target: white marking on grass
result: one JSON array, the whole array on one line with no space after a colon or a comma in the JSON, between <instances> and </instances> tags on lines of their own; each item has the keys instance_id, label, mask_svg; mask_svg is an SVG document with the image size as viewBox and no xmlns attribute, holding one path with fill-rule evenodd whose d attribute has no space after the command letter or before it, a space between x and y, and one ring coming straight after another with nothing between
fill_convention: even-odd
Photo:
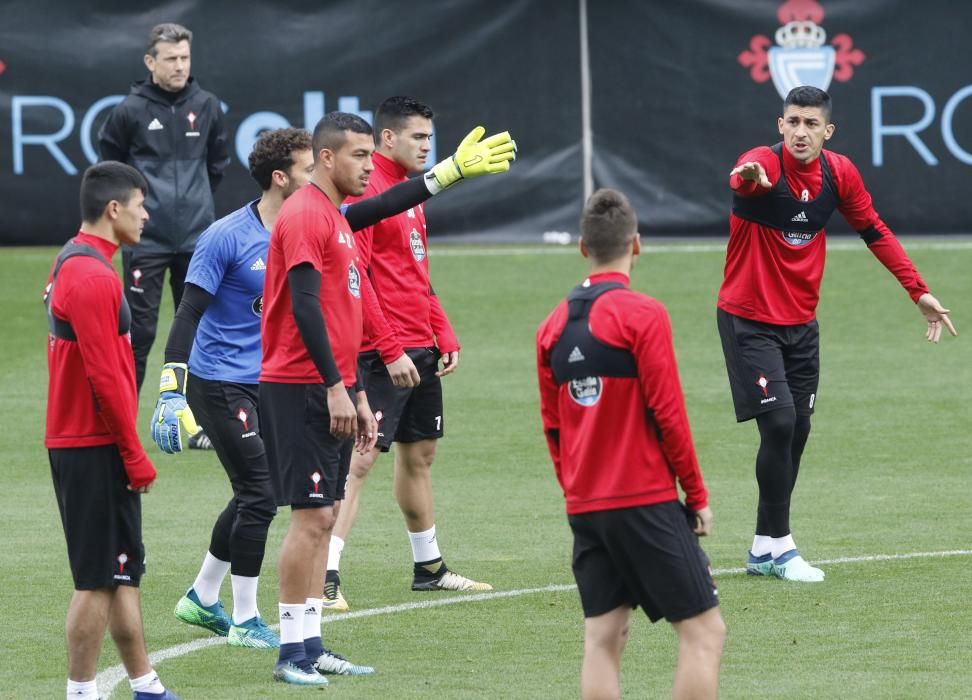
<instances>
[{"instance_id":1,"label":"white marking on grass","mask_svg":"<svg viewBox=\"0 0 972 700\"><path fill-rule=\"evenodd\" d=\"M479 602L542 593L571 591L577 587L573 584L553 584L547 586L506 591L497 591L433 599L336 614L325 614L321 624L331 624L347 620L471 602ZM959 550L923 552L836 558L827 560L815 560L813 564L822 565L878 562L927 558L940 558L972 555L972 550ZM182 656L198 650L226 644L226 637L206 637L151 653L148 658L154 666L165 660ZM126 677L124 667L120 664L102 671L96 678L101 694L107 698ZM713 569L713 576L745 574L746 568ZM275 630L279 625L271 625Z\"/></svg>"},{"instance_id":2,"label":"white marking on grass","mask_svg":"<svg viewBox=\"0 0 972 700\"><path fill-rule=\"evenodd\" d=\"M432 254L435 257L525 256L538 255L578 255L576 245L556 246L526 246L478 247L473 245L450 247L437 247ZM724 252L726 248L726 242L654 244L643 240L643 254L664 253L701 253ZM907 251L950 250L972 250L972 240L963 239L959 240L919 240L899 239ZM831 252L866 251L866 246L861 240L829 240L826 249Z\"/></svg>"}]
</instances>

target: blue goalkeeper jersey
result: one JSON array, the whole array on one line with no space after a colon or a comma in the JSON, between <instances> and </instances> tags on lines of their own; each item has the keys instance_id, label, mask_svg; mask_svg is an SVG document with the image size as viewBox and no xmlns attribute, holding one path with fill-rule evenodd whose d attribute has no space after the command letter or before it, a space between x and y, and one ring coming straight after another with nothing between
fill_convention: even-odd
<instances>
[{"instance_id":1,"label":"blue goalkeeper jersey","mask_svg":"<svg viewBox=\"0 0 972 700\"><path fill-rule=\"evenodd\" d=\"M255 200L212 224L199 238L185 279L215 296L200 320L189 360L190 372L205 379L257 385L261 363L260 325L266 262L270 233L255 214Z\"/></svg>"}]
</instances>

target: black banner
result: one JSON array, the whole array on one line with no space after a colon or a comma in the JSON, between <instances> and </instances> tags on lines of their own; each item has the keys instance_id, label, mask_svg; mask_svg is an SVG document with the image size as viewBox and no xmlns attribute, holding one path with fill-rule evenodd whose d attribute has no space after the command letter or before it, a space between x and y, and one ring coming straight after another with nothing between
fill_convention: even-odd
<instances>
[{"instance_id":1,"label":"black banner","mask_svg":"<svg viewBox=\"0 0 972 700\"><path fill-rule=\"evenodd\" d=\"M546 231L575 232L584 195L593 185L622 188L636 204L644 231L665 234L719 234L725 231L729 197L726 178L737 156L752 146L776 142L782 90L796 81L825 85L832 95L837 130L828 147L854 159L883 217L896 232L968 231L972 202L966 191L972 170L972 44L966 40L972 7L961 3L909 3L902 0L750 0L694 0L674 3L657 0L432 0L421 3L345 0L309 4L295 0L236 3L185 0L162 3L145 12L121 2L78 3L38 1L5 3L0 12L0 244L58 244L77 229L79 175L97 156L97 131L112 107L146 71L142 63L146 33L156 23L173 20L193 29L193 76L225 103L234 161L216 197L219 216L259 193L242 164L260 131L287 125L310 127L328 110L369 113L386 96L404 93L429 103L436 112L436 156L445 158L470 128L481 123L491 132L508 128L519 142L519 159L509 174L462 185L428 203L431 235L461 235L464 240L537 240Z\"/></svg>"}]
</instances>

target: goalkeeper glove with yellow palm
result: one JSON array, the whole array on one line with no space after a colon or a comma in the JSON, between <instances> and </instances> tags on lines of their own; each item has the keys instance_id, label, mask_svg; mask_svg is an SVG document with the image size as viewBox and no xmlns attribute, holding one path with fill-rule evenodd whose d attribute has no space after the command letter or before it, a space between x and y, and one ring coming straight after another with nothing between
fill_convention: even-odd
<instances>
[{"instance_id":1,"label":"goalkeeper glove with yellow palm","mask_svg":"<svg viewBox=\"0 0 972 700\"><path fill-rule=\"evenodd\" d=\"M151 422L151 437L163 452L170 454L179 453L183 448L182 431L183 427L189 436L195 435L200 429L186 400L185 395L188 369L185 363L165 363L160 378L160 395Z\"/></svg>"},{"instance_id":2,"label":"goalkeeper glove with yellow palm","mask_svg":"<svg viewBox=\"0 0 972 700\"><path fill-rule=\"evenodd\" d=\"M509 170L510 164L516 157L516 144L507 130L481 140L486 130L481 126L477 126L464 138L453 155L434 166L425 176L429 190L434 194L449 187L462 179L476 177L481 175L501 173Z\"/></svg>"}]
</instances>

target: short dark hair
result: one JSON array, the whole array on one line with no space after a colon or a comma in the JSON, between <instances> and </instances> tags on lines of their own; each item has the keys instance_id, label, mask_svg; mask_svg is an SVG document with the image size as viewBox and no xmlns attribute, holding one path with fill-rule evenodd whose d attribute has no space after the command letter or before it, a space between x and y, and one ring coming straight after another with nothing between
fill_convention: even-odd
<instances>
[{"instance_id":1,"label":"short dark hair","mask_svg":"<svg viewBox=\"0 0 972 700\"><path fill-rule=\"evenodd\" d=\"M345 143L347 139L345 132L349 131L362 134L373 135L373 129L364 119L357 115L343 112L331 112L324 116L316 125L313 133L312 146L314 153L314 162L318 160L320 151L325 148L334 151L339 150Z\"/></svg>"},{"instance_id":2,"label":"short dark hair","mask_svg":"<svg viewBox=\"0 0 972 700\"><path fill-rule=\"evenodd\" d=\"M138 190L147 195L148 187L147 182L140 172L131 166L117 161L105 161L89 167L83 174L80 191L81 216L83 221L93 223L102 217L108 204L112 201L117 201L123 205L127 205L134 191Z\"/></svg>"},{"instance_id":3,"label":"short dark hair","mask_svg":"<svg viewBox=\"0 0 972 700\"><path fill-rule=\"evenodd\" d=\"M158 52L157 45L162 42L171 43L178 43L182 41L187 41L191 46L193 35L192 31L182 25L174 23L162 23L153 27L148 36L146 49L146 53L156 58Z\"/></svg>"},{"instance_id":4,"label":"short dark hair","mask_svg":"<svg viewBox=\"0 0 972 700\"><path fill-rule=\"evenodd\" d=\"M394 96L386 99L380 104L375 114L374 122L376 135L387 129L397 133L403 128L407 119L413 116L417 116L432 120L434 116L433 110L427 105L415 99L404 96Z\"/></svg>"},{"instance_id":5,"label":"short dark hair","mask_svg":"<svg viewBox=\"0 0 972 700\"><path fill-rule=\"evenodd\" d=\"M783 105L784 114L788 106L809 107L819 107L824 113L825 121L829 122L832 114L832 103L829 94L823 90L812 86L799 86L790 90L785 99Z\"/></svg>"},{"instance_id":6,"label":"short dark hair","mask_svg":"<svg viewBox=\"0 0 972 700\"><path fill-rule=\"evenodd\" d=\"M263 191L269 190L272 182L272 173L276 170L287 171L294 163L293 155L295 151L311 150L311 136L306 130L298 128L282 128L265 132L258 138L248 158L249 171L251 175Z\"/></svg>"},{"instance_id":7,"label":"short dark hair","mask_svg":"<svg viewBox=\"0 0 972 700\"><path fill-rule=\"evenodd\" d=\"M637 234L638 222L637 217L629 201L623 193L612 189L598 189L587 200L580 221L582 239L590 255L596 262L605 263L618 259L625 253L633 235Z\"/></svg>"}]
</instances>

